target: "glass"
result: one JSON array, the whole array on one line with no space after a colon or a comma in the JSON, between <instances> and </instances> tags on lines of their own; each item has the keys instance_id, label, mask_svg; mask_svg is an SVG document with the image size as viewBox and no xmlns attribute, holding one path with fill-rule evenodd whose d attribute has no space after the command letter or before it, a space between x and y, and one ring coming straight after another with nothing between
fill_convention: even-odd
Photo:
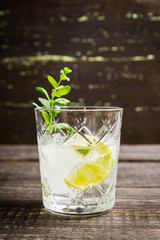
<instances>
[{"instance_id":1,"label":"glass","mask_svg":"<svg viewBox=\"0 0 160 240\"><path fill-rule=\"evenodd\" d=\"M118 160L120 141L120 137L123 108L111 107L61 107L57 116L53 117L52 124L46 124L42 115L42 111L53 116L53 110L41 108L42 109L35 108L38 146L42 189L43 205L49 211L57 214L70 215L93 215L110 210L115 205L115 188L116 184ZM58 123L63 123L67 124L68 128L51 128L50 126Z\"/></svg>"}]
</instances>

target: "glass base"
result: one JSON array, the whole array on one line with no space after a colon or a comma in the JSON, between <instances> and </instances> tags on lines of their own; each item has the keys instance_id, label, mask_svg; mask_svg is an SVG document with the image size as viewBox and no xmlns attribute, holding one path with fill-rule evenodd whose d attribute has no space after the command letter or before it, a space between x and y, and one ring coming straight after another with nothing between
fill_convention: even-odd
<instances>
[{"instance_id":1,"label":"glass base","mask_svg":"<svg viewBox=\"0 0 160 240\"><path fill-rule=\"evenodd\" d=\"M114 206L115 202L115 199L112 200L104 202L106 203L96 204L87 204L86 206L74 205L56 204L46 201L43 203L46 210L57 215L67 216L80 217L86 217L98 215L106 212L111 210Z\"/></svg>"}]
</instances>

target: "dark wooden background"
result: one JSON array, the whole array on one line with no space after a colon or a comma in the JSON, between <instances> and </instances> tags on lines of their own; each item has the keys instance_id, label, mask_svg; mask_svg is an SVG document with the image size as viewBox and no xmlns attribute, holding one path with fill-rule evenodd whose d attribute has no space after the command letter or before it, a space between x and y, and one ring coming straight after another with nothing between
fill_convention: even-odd
<instances>
[{"instance_id":1,"label":"dark wooden background","mask_svg":"<svg viewBox=\"0 0 160 240\"><path fill-rule=\"evenodd\" d=\"M18 143L29 144L36 143L36 135L33 108L31 102L36 100L39 94L35 90L35 86L49 87L46 78L47 74L52 74L55 78L62 67L67 66L73 70L71 77L72 90L69 97L73 104L82 105L112 105L124 107L124 112L122 134L122 143L160 143L160 0L154 0L44 0L21 1L19 0L5 0L0 3L0 115L1 132L0 135L0 143Z\"/></svg>"}]
</instances>

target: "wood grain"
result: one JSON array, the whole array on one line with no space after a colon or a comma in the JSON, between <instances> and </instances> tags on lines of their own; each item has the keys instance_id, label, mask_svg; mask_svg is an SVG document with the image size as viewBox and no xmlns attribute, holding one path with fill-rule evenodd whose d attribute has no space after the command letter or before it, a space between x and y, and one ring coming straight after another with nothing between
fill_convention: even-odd
<instances>
[{"instance_id":1,"label":"wood grain","mask_svg":"<svg viewBox=\"0 0 160 240\"><path fill-rule=\"evenodd\" d=\"M143 162L148 161L152 161L159 162L160 160L160 146L159 144L155 145L151 144L152 145L126 145L122 144L120 148L119 160L120 162L129 161L139 161ZM37 161L38 159L38 150L37 145L6 145L0 144L0 161Z\"/></svg>"},{"instance_id":2,"label":"wood grain","mask_svg":"<svg viewBox=\"0 0 160 240\"><path fill-rule=\"evenodd\" d=\"M82 218L64 217L52 214L46 211L42 205L41 186L40 182L39 165L38 161L33 161L33 157L37 146L24 146L15 146L3 146L3 159L0 163L0 239L7 240L28 240L32 239L43 240L60 239L95 240L109 240L129 240L127 239L136 240L153 239L158 240L160 235L160 185L159 181L160 177L160 163L158 159L159 154L157 145L152 147L144 146L122 146L121 150L123 153L125 160L119 162L117 185L116 192L116 202L114 208L109 212L96 217L87 218L83 217ZM129 157L129 150L131 153L131 160L126 159L128 153ZM144 154L146 151L148 158L144 162ZM149 160L149 156L153 156L154 161ZM5 158L5 153L8 157L8 162ZM30 152L27 159L28 149ZM138 159L137 155L143 156ZM16 156L19 158L17 161Z\"/></svg>"},{"instance_id":3,"label":"wood grain","mask_svg":"<svg viewBox=\"0 0 160 240\"><path fill-rule=\"evenodd\" d=\"M144 190L144 189L133 189L117 189L117 200L114 209L108 213L97 217L93 217L89 219L83 218L79 219L67 218L53 215L45 211L42 205L40 197L38 201L32 200L34 192L37 196L37 191L33 190L28 190L29 197L26 196L26 200L18 201L8 202L8 206L6 206L6 202L1 202L1 212L0 219L1 227L0 231L1 237L8 237L8 239L21 239L23 235L24 239L77 239L141 239L145 237L150 240L152 236L155 240L159 238L159 220L160 212L159 210L160 204L157 200L160 196L160 192L152 188L152 197L148 195L149 189ZM137 193L139 197L137 201ZM21 197L20 193L19 197Z\"/></svg>"},{"instance_id":4,"label":"wood grain","mask_svg":"<svg viewBox=\"0 0 160 240\"><path fill-rule=\"evenodd\" d=\"M159 172L160 167L160 163L123 163L123 162L119 164L118 171L117 187L132 188L139 187L144 188L142 187L159 188L160 186L160 170ZM0 186L3 187L28 187L40 187L40 180L39 165L40 164L31 162L31 163L24 162L22 163L14 163L8 162L10 163L0 163ZM29 180L32 179L31 181Z\"/></svg>"},{"instance_id":5,"label":"wood grain","mask_svg":"<svg viewBox=\"0 0 160 240\"><path fill-rule=\"evenodd\" d=\"M0 99L0 116L2 129L0 137L0 143L23 144L31 144L36 143L36 137L34 113L31 102L36 101L39 95L35 90L35 86L40 86L45 87L49 90L46 79L47 74L50 74L57 78L59 70L64 66L70 67L73 71L71 78L72 90L69 97L73 105L116 105L124 108L124 113L122 133L122 142L127 144L146 143L160 143L160 130L159 126L160 112L160 88L159 84L160 80L159 68L160 52L160 33L159 29L160 13L160 2L155 0L117 0L113 1L95 0L91 3L90 0L83 1L63 0L45 1L41 0L24 3L23 1L15 0L14 2L7 0L1 2L0 20Z\"/></svg>"}]
</instances>

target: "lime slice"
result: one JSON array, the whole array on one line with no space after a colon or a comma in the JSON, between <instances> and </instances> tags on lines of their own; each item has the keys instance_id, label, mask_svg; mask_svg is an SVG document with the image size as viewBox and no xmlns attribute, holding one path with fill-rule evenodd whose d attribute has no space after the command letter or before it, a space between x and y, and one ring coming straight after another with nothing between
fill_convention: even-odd
<instances>
[{"instance_id":1,"label":"lime slice","mask_svg":"<svg viewBox=\"0 0 160 240\"><path fill-rule=\"evenodd\" d=\"M71 142L73 141L74 143L69 143L70 146L73 147L75 151L76 151L84 156L88 154L91 150L93 145L98 141L98 138L92 137L94 136L86 135L86 139L80 135L79 134L75 134L74 139L71 139ZM85 140L87 139L90 141Z\"/></svg>"},{"instance_id":2,"label":"lime slice","mask_svg":"<svg viewBox=\"0 0 160 240\"><path fill-rule=\"evenodd\" d=\"M84 157L84 160L75 168L69 172L69 173L64 180L69 187L72 187L78 189L83 190L88 187L90 188L95 185L97 185L103 182L105 178L109 175L111 168L113 164L113 160L111 156L112 155L110 150L107 145L105 145L101 142L99 142L99 143L89 149L90 153L87 157ZM83 156L85 155L84 154L87 149L83 148L86 146L80 146L80 142L78 142L78 145L74 144L74 147L78 147L82 152L84 149ZM89 136L91 142L94 141L95 143L95 138L91 136Z\"/></svg>"}]
</instances>

